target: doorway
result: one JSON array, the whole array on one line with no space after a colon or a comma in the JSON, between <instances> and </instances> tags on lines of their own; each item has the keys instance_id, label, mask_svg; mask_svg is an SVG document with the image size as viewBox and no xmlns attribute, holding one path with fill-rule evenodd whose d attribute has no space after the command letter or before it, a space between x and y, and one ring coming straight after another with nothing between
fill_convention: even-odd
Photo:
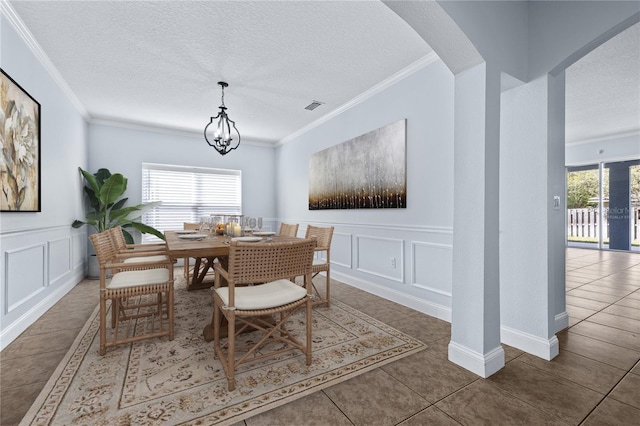
<instances>
[{"instance_id":1,"label":"doorway","mask_svg":"<svg viewBox=\"0 0 640 426\"><path fill-rule=\"evenodd\" d=\"M640 252L640 159L629 161L607 162L576 167L567 167L567 246L572 247L634 251Z\"/></svg>"}]
</instances>

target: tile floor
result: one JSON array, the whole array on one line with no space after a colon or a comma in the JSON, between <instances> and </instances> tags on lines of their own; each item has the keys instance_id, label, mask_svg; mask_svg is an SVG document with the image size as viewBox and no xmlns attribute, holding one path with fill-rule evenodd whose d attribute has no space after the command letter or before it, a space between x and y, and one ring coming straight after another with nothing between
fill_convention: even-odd
<instances>
[{"instance_id":1,"label":"tile floor","mask_svg":"<svg viewBox=\"0 0 640 426\"><path fill-rule=\"evenodd\" d=\"M356 308L428 343L428 349L240 423L244 426L271 425L474 425L478 424L507 425L521 424L528 425L554 424L563 425L640 425L640 253L607 252L570 248L566 255L567 310L570 317L570 328L559 333L560 355L549 362L506 346L506 367L486 380L482 379L446 360L450 335L450 324L337 282L332 285L332 296ZM0 354L0 425L10 426L19 422L54 370L97 303L97 282L86 280L77 286Z\"/></svg>"}]
</instances>

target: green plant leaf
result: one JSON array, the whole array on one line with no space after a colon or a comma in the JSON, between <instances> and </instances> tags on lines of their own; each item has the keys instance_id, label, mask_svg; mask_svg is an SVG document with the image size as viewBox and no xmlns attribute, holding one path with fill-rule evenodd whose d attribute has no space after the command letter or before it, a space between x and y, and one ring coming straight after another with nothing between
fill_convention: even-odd
<instances>
[{"instance_id":1,"label":"green plant leaf","mask_svg":"<svg viewBox=\"0 0 640 426\"><path fill-rule=\"evenodd\" d=\"M79 167L78 169L85 179L90 186L91 189L93 190L94 194L98 194L100 190L100 186L101 186L96 179L96 177L88 172Z\"/></svg>"},{"instance_id":2,"label":"green plant leaf","mask_svg":"<svg viewBox=\"0 0 640 426\"><path fill-rule=\"evenodd\" d=\"M125 240L127 244L134 244L135 241L134 240L131 234L123 228L122 229L122 230Z\"/></svg>"},{"instance_id":3,"label":"green plant leaf","mask_svg":"<svg viewBox=\"0 0 640 426\"><path fill-rule=\"evenodd\" d=\"M111 177L111 173L108 169L104 168L100 168L94 175L100 187L101 186L102 186L106 180L110 177Z\"/></svg>"},{"instance_id":4,"label":"green plant leaf","mask_svg":"<svg viewBox=\"0 0 640 426\"><path fill-rule=\"evenodd\" d=\"M130 206L120 209L116 210L112 209L110 213L110 219L113 221L117 221L122 218L123 219L128 219L127 222L131 220L136 219L142 215L140 211L140 206ZM136 213L132 218L131 214L136 211Z\"/></svg>"},{"instance_id":5,"label":"green plant leaf","mask_svg":"<svg viewBox=\"0 0 640 426\"><path fill-rule=\"evenodd\" d=\"M154 228L144 224L137 222L132 222L131 225L133 227L139 231L143 233L152 234L163 240L165 240L164 234Z\"/></svg>"},{"instance_id":6,"label":"green plant leaf","mask_svg":"<svg viewBox=\"0 0 640 426\"><path fill-rule=\"evenodd\" d=\"M121 209L128 200L128 198L123 198L115 203L111 208L112 211Z\"/></svg>"},{"instance_id":7,"label":"green plant leaf","mask_svg":"<svg viewBox=\"0 0 640 426\"><path fill-rule=\"evenodd\" d=\"M87 196L89 200L90 207L94 209L95 210L99 210L100 208L100 201L97 196L96 194L90 186L84 186L84 191Z\"/></svg>"},{"instance_id":8,"label":"green plant leaf","mask_svg":"<svg viewBox=\"0 0 640 426\"><path fill-rule=\"evenodd\" d=\"M99 194L100 201L103 205L108 206L116 201L126 190L127 180L122 174L117 173L110 176L104 183L100 189Z\"/></svg>"},{"instance_id":9,"label":"green plant leaf","mask_svg":"<svg viewBox=\"0 0 640 426\"><path fill-rule=\"evenodd\" d=\"M128 198L119 199L126 190L128 180L121 173L112 174L107 168L101 168L93 175L78 167L79 171L85 179L86 183L83 189L88 198L91 209L86 215L86 222L76 220L72 223L72 227L79 228L85 224L94 227L97 232L102 232L110 228L117 226L137 228L140 232L153 234L163 239L162 233L152 227L137 222L144 212L157 206L160 202L141 204L135 206L125 207ZM128 243L134 243L133 237L127 232L124 236Z\"/></svg>"}]
</instances>

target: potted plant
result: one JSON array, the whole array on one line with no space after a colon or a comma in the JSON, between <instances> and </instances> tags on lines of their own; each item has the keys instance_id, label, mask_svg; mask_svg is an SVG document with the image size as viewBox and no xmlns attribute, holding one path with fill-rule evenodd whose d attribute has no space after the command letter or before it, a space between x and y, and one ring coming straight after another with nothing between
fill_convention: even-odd
<instances>
[{"instance_id":1,"label":"potted plant","mask_svg":"<svg viewBox=\"0 0 640 426\"><path fill-rule=\"evenodd\" d=\"M91 226L98 233L121 225L127 243L133 244L134 240L129 230L133 228L143 233L152 234L164 240L164 236L159 230L138 221L144 212L158 205L159 202L140 204L132 206L124 206L129 198L120 198L127 189L127 179L120 173L113 174L106 168L99 169L96 173L92 174L79 167L80 172L86 181L84 191L87 196L91 210L86 214L86 221L75 220L72 224L72 228L79 228L85 225ZM89 277L96 277L97 261L94 254L90 259Z\"/></svg>"}]
</instances>

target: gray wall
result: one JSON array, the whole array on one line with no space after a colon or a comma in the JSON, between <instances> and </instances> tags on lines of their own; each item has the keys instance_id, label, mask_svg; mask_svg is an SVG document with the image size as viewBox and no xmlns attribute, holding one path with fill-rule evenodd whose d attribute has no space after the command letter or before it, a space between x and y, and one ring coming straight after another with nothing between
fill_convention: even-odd
<instances>
[{"instance_id":1,"label":"gray wall","mask_svg":"<svg viewBox=\"0 0 640 426\"><path fill-rule=\"evenodd\" d=\"M565 149L566 161L566 166L572 166L594 164L601 162L607 162L622 161L640 158L640 134L626 135L614 136L608 139L604 139L591 141L578 142L567 145Z\"/></svg>"},{"instance_id":2,"label":"gray wall","mask_svg":"<svg viewBox=\"0 0 640 426\"><path fill-rule=\"evenodd\" d=\"M307 225L335 226L331 256L333 277L444 319L450 320L452 257L453 199L453 75L440 60L429 65L326 122L279 147L276 156L277 211L281 221L300 224L299 233L303 236ZM308 180L309 157L314 153L404 118L407 119L407 209L345 210L308 210ZM396 268L391 265L391 258L396 259Z\"/></svg>"},{"instance_id":3,"label":"gray wall","mask_svg":"<svg viewBox=\"0 0 640 426\"><path fill-rule=\"evenodd\" d=\"M274 186L275 150L271 147L266 147L241 141L241 147L223 157L207 144L202 135L164 131L160 129L123 127L122 126L91 124L89 131L90 142L89 155L89 169L94 172L100 168L107 168L113 173L121 173L128 178L127 196L131 205L141 203L141 167L143 162L178 165L241 170L243 183L242 193L243 213L250 216L261 216L270 223L266 226L273 226L275 214L275 190ZM203 129L206 124L207 117L203 116Z\"/></svg>"},{"instance_id":4,"label":"gray wall","mask_svg":"<svg viewBox=\"0 0 640 426\"><path fill-rule=\"evenodd\" d=\"M34 54L21 34L11 23L9 14L4 14L4 8L0 23L1 35L1 68L41 104L41 190L42 212L36 213L0 212L0 243L2 255L0 259L0 344L3 348L57 301L85 275L86 233L71 229L70 225L74 219L83 217L82 201L78 196L82 189L82 182L77 170L78 166L85 166L87 162L87 125L82 115L70 100L60 83L53 79L47 68L47 59Z\"/></svg>"}]
</instances>

